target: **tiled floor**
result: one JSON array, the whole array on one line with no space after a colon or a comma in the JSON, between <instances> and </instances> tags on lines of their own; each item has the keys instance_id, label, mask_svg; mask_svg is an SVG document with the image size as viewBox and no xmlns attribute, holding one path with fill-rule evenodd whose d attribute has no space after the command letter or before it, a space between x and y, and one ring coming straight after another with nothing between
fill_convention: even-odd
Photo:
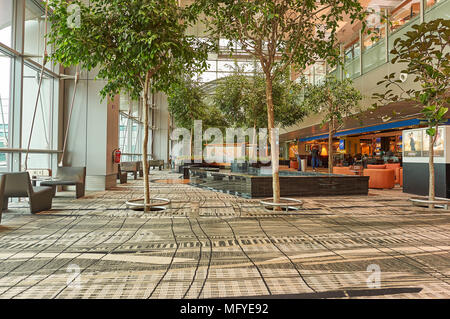
<instances>
[{"instance_id":1,"label":"tiled floor","mask_svg":"<svg viewBox=\"0 0 450 319\"><path fill-rule=\"evenodd\" d=\"M125 208L124 200L142 196L142 179L105 192L88 192L86 198L75 200L70 192L58 194L52 211L31 216L25 202L13 203L10 210L4 213L0 229L0 298L200 298L256 296L267 297L396 298L450 298L450 211L414 208L407 201L408 197L398 189L387 191L371 191L369 196L312 198L304 198L304 210L294 213L270 214L261 209L257 201L240 198L227 194L198 189L185 184L151 183L152 196L171 198L172 209L164 212L152 213L134 212ZM152 179L172 179L180 176L166 172L152 171ZM375 285L378 273L372 273L370 269L379 269L379 285Z\"/></svg>"}]
</instances>

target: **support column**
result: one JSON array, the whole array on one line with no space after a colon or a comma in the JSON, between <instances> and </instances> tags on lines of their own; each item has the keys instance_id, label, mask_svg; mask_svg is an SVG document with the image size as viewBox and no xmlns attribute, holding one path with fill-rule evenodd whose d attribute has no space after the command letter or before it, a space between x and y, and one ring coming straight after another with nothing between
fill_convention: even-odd
<instances>
[{"instance_id":1,"label":"support column","mask_svg":"<svg viewBox=\"0 0 450 319\"><path fill-rule=\"evenodd\" d=\"M78 86L72 118L69 128L69 132L67 146L67 151L64 165L71 166L86 166L87 170L86 186L87 190L104 190L116 185L117 164L113 164L112 155L113 150L119 147L119 95L113 100L108 98L102 99L99 93L106 83L100 80L95 80L95 72L90 72L82 71L80 80ZM67 79L65 94L65 109L67 114L73 88L73 81ZM65 125L67 125L67 116L65 116Z\"/></svg>"}]
</instances>

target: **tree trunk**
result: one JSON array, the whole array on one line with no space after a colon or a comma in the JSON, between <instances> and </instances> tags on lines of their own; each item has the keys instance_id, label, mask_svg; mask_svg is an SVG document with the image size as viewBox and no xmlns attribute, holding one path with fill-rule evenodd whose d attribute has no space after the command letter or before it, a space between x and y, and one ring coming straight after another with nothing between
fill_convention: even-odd
<instances>
[{"instance_id":1,"label":"tree trunk","mask_svg":"<svg viewBox=\"0 0 450 319\"><path fill-rule=\"evenodd\" d=\"M331 126L329 132L328 151L328 170L329 174L332 174L333 170L333 152L332 143L334 132L333 128Z\"/></svg>"},{"instance_id":2,"label":"tree trunk","mask_svg":"<svg viewBox=\"0 0 450 319\"><path fill-rule=\"evenodd\" d=\"M429 136L429 196L428 200L430 201L434 201L435 199L435 177L434 156L434 148L435 136ZM434 205L429 205L429 208L432 209L434 208ZM438 132L436 127L436 132L436 136Z\"/></svg>"},{"instance_id":3,"label":"tree trunk","mask_svg":"<svg viewBox=\"0 0 450 319\"><path fill-rule=\"evenodd\" d=\"M252 145L250 149L252 153L250 154L249 155L249 162L253 161L252 160L252 159L256 159L256 163L258 159L257 154L257 149L256 145L257 141L256 121L255 120L253 130L253 134Z\"/></svg>"},{"instance_id":4,"label":"tree trunk","mask_svg":"<svg viewBox=\"0 0 450 319\"><path fill-rule=\"evenodd\" d=\"M149 138L148 134L149 130L149 122L148 107L149 109L148 100L148 95L150 83L150 76L148 73L146 76L143 95L143 108L144 130L143 140L142 155L142 161L144 184L144 213L147 212L147 207L150 203L149 175L147 156L148 150L148 142Z\"/></svg>"},{"instance_id":5,"label":"tree trunk","mask_svg":"<svg viewBox=\"0 0 450 319\"><path fill-rule=\"evenodd\" d=\"M276 136L274 128L274 109L272 91L272 81L270 73L266 74L266 95L267 105L268 123L268 127L270 139L271 149L271 155L273 178L273 203L280 203L280 194L279 171L279 148L278 148Z\"/></svg>"}]
</instances>

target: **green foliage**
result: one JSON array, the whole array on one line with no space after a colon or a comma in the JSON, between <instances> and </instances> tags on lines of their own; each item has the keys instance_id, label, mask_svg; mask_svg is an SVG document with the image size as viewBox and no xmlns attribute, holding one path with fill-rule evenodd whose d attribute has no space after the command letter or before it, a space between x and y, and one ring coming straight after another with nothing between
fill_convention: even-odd
<instances>
[{"instance_id":1,"label":"green foliage","mask_svg":"<svg viewBox=\"0 0 450 319\"><path fill-rule=\"evenodd\" d=\"M426 133L431 136L436 136L435 127L444 121L448 110L446 106L450 101L447 92L450 86L450 20L446 19L438 19L433 21L411 26L413 30L406 33L404 37L397 39L394 43L394 49L390 52L396 56L392 60L392 64L399 63L405 63L406 67L400 72L414 78L414 82L418 82L421 87L417 89L411 88L406 89L402 80L394 73L385 76L383 80L377 83L379 85L384 85L387 90L383 93L377 93L372 96L377 100L373 107L385 105L389 103L401 101L412 101L423 106L422 113L425 121L430 128ZM395 93L393 88L400 93Z\"/></svg>"},{"instance_id":2,"label":"green foliage","mask_svg":"<svg viewBox=\"0 0 450 319\"><path fill-rule=\"evenodd\" d=\"M204 129L211 127L223 128L226 127L226 122L221 112L216 107L205 102L206 94L200 84L194 81L188 76L184 76L177 81L173 82L168 93L168 97L169 111L174 119L176 126L191 130L193 129L195 120L202 120Z\"/></svg>"},{"instance_id":3,"label":"green foliage","mask_svg":"<svg viewBox=\"0 0 450 319\"><path fill-rule=\"evenodd\" d=\"M256 71L252 74L244 73L243 68L236 65L233 74L220 80L217 86L213 99L213 104L223 113L224 117L227 121L229 127L260 128L266 127L267 123L266 96L266 84L264 75L260 71ZM303 119L306 113L302 106L302 86L290 80L286 71L284 74L280 74L273 80L273 98L275 118L275 124L283 127L295 124Z\"/></svg>"},{"instance_id":4,"label":"green foliage","mask_svg":"<svg viewBox=\"0 0 450 319\"><path fill-rule=\"evenodd\" d=\"M315 113L319 113L323 115L322 125L329 123L334 132L338 130L343 126L345 118L356 114L361 110L360 103L362 100L362 96L360 92L353 87L351 79L339 80L333 77L330 77L323 83L319 85L305 84L304 107L311 112Z\"/></svg>"},{"instance_id":5,"label":"green foliage","mask_svg":"<svg viewBox=\"0 0 450 319\"><path fill-rule=\"evenodd\" d=\"M225 0L196 0L196 6L204 10L206 17L205 22L210 33L217 38L223 38L233 41L238 40L242 45L243 49L260 60L264 73L274 75L273 71L277 68L282 69L292 68L300 70L320 59L327 60L331 65L339 62L339 50L336 45L336 35L340 22L346 17L352 21L364 19L365 11L358 0L323 0L319 1L301 0L270 1L264 0L245 1Z\"/></svg>"},{"instance_id":6,"label":"green foliage","mask_svg":"<svg viewBox=\"0 0 450 319\"><path fill-rule=\"evenodd\" d=\"M98 69L98 77L108 82L100 93L104 96L109 95L113 96L123 90L131 93L134 98L140 96L145 86L145 78L151 78L151 91L166 91L175 77L179 76L180 72L204 68L207 55L207 46L192 37L185 36L186 27L195 19L195 11L180 9L176 0L89 0L89 5L85 5L84 1L76 0L69 2L65 0L50 0L50 5L53 9L53 13L50 17L52 29L49 35L49 41L55 49L51 57L53 61L59 62L66 67L76 65L88 70ZM81 21L79 27L72 28L66 23L72 16L68 11L68 4L78 5L80 9Z\"/></svg>"}]
</instances>

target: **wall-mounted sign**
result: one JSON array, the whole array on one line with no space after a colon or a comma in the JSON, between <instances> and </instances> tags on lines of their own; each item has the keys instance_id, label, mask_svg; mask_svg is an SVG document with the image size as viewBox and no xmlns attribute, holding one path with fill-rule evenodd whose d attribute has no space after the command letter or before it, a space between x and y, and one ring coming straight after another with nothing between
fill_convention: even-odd
<instances>
[{"instance_id":1,"label":"wall-mounted sign","mask_svg":"<svg viewBox=\"0 0 450 319\"><path fill-rule=\"evenodd\" d=\"M427 128L420 128L422 129L409 130L403 131L403 138L402 138L404 154L405 157L429 157L429 140L430 136L426 132ZM435 157L444 157L445 141L445 132L443 127L439 127L437 134L436 141L433 148Z\"/></svg>"},{"instance_id":2,"label":"wall-mounted sign","mask_svg":"<svg viewBox=\"0 0 450 319\"><path fill-rule=\"evenodd\" d=\"M339 149L341 150L345 150L345 139L344 141L343 139L339 141Z\"/></svg>"}]
</instances>

